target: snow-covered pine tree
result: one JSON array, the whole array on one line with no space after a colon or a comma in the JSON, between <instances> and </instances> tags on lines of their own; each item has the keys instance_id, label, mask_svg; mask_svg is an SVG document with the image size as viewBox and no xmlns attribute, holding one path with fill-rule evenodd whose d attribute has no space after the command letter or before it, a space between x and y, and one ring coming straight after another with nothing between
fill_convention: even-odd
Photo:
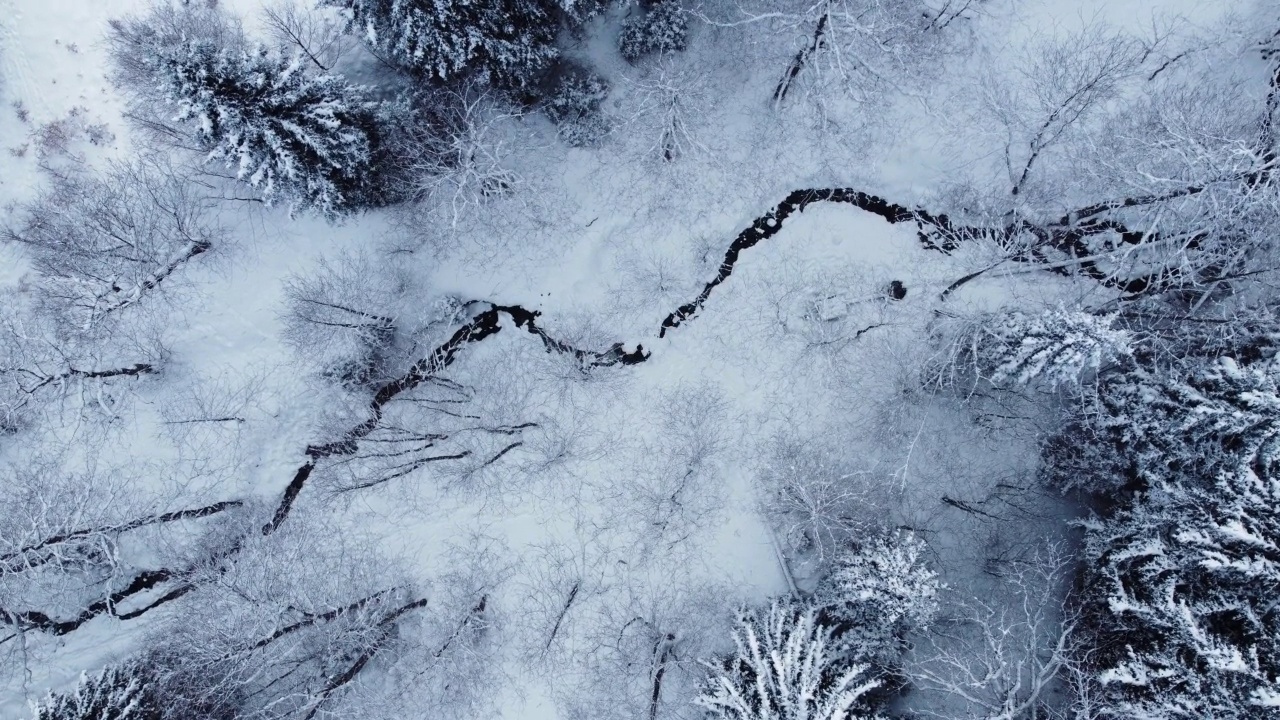
<instances>
[{"instance_id":1,"label":"snow-covered pine tree","mask_svg":"<svg viewBox=\"0 0 1280 720\"><path fill-rule=\"evenodd\" d=\"M69 692L61 694L49 693L44 700L30 703L34 720L161 720L162 714L157 700L148 690L146 681L133 665L111 665L92 676L82 674L79 684Z\"/></svg>"},{"instance_id":2,"label":"snow-covered pine tree","mask_svg":"<svg viewBox=\"0 0 1280 720\"><path fill-rule=\"evenodd\" d=\"M1112 328L1115 317L1056 308L1035 314L1013 311L986 314L957 323L949 332L945 352L934 361L926 372L926 383L940 387L964 386L983 381L1006 387L1020 387L1034 384L1054 388L1076 384L1087 374L1129 354L1132 340L1129 332Z\"/></svg>"},{"instance_id":3,"label":"snow-covered pine tree","mask_svg":"<svg viewBox=\"0 0 1280 720\"><path fill-rule=\"evenodd\" d=\"M1233 468L1238 459L1235 449L1258 443L1280 408L1271 404L1275 401L1275 359L1245 364L1226 356L1209 362L1182 378L1161 378L1163 371L1139 365L1104 378L1095 400L1062 436L1051 441L1045 452L1045 470L1051 483L1064 490L1080 490L1112 496L1116 490L1142 491L1161 486L1172 478L1185 477L1211 479ZM1253 345L1274 353L1274 342L1262 338Z\"/></svg>"},{"instance_id":4,"label":"snow-covered pine tree","mask_svg":"<svg viewBox=\"0 0 1280 720\"><path fill-rule=\"evenodd\" d=\"M1130 500L1108 516L1089 523L1085 547L1088 623L1093 651L1091 658L1106 704L1103 717L1166 720L1188 717L1243 718L1280 717L1280 572L1280 365L1273 357L1245 364L1220 357L1185 377L1160 379L1139 371L1125 375L1114 393L1103 392L1108 404L1097 436L1110 440L1099 454L1120 456L1101 466L1124 469Z\"/></svg>"},{"instance_id":5,"label":"snow-covered pine tree","mask_svg":"<svg viewBox=\"0 0 1280 720\"><path fill-rule=\"evenodd\" d=\"M609 4L608 0L553 0L554 5L570 27L575 29L580 27L587 21L603 13Z\"/></svg>"},{"instance_id":6,"label":"snow-covered pine tree","mask_svg":"<svg viewBox=\"0 0 1280 720\"><path fill-rule=\"evenodd\" d=\"M156 49L149 60L167 98L178 108L177 120L194 125L197 139L209 152L208 158L236 167L237 176L259 190L268 204L285 197L297 208L313 208L330 217L354 210L375 201L369 166L376 138L376 108L362 97L362 90L333 75L308 75L305 62L261 48L246 50L227 49L202 39Z\"/></svg>"},{"instance_id":7,"label":"snow-covered pine tree","mask_svg":"<svg viewBox=\"0 0 1280 720\"><path fill-rule=\"evenodd\" d=\"M867 695L878 686L878 681L866 679L867 666L848 663L834 647L831 630L819 624L815 610L775 601L763 615L748 610L740 613L734 635L735 653L715 663L706 663L709 675L695 704L707 709L709 717L721 720L860 720L875 717L866 706Z\"/></svg>"},{"instance_id":8,"label":"snow-covered pine tree","mask_svg":"<svg viewBox=\"0 0 1280 720\"><path fill-rule=\"evenodd\" d=\"M619 49L624 58L633 63L648 53L670 53L683 50L687 42L687 19L676 0L657 0L650 3L642 3L643 9L631 15L624 21L619 38Z\"/></svg>"},{"instance_id":9,"label":"snow-covered pine tree","mask_svg":"<svg viewBox=\"0 0 1280 720\"><path fill-rule=\"evenodd\" d=\"M989 379L998 384L1026 385L1036 381L1055 386L1077 382L1083 373L1097 369L1105 361L1128 352L1129 336L1126 332L1112 329L1113 317L1056 308L1036 315L1014 312L1000 315L981 328L979 362Z\"/></svg>"},{"instance_id":10,"label":"snow-covered pine tree","mask_svg":"<svg viewBox=\"0 0 1280 720\"><path fill-rule=\"evenodd\" d=\"M568 144L575 147L590 146L600 141L611 129L609 119L601 112L601 106L608 94L609 87L605 79L586 67L575 63L564 63L558 70L554 85L545 105L545 112L550 119L558 125L561 138Z\"/></svg>"},{"instance_id":11,"label":"snow-covered pine tree","mask_svg":"<svg viewBox=\"0 0 1280 720\"><path fill-rule=\"evenodd\" d=\"M814 599L822 614L834 627L841 649L859 662L870 662L879 667L895 664L902 652L906 633L912 629L926 627L937 610L938 577L925 563L925 543L910 534L890 533L866 539L838 554L829 573L818 586Z\"/></svg>"},{"instance_id":12,"label":"snow-covered pine tree","mask_svg":"<svg viewBox=\"0 0 1280 720\"><path fill-rule=\"evenodd\" d=\"M494 85L507 88L526 87L559 56L555 42L559 4L545 0L493 0L489 2L468 2L461 0L321 0L325 4L340 8L346 13L352 31L366 42L374 54L412 74L433 81L448 82L472 72L479 73Z\"/></svg>"}]
</instances>

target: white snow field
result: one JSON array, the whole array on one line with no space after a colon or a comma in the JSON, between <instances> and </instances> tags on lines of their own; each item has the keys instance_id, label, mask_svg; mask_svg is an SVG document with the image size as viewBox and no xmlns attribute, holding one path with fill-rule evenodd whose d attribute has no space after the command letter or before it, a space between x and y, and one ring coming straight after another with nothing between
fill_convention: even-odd
<instances>
[{"instance_id":1,"label":"white snow field","mask_svg":"<svg viewBox=\"0 0 1280 720\"><path fill-rule=\"evenodd\" d=\"M0 718L32 718L34 702L173 634L177 617L195 638L213 638L237 621L269 634L274 626L251 610L259 592L307 599L306 618L387 587L427 601L395 628L396 653L378 653L338 694L304 701L315 717L575 719L701 717L691 700L710 656L731 649L734 610L813 589L832 555L859 527L899 529L925 541L943 600L999 597L990 559L1010 548L1075 541L1068 523L1081 509L1055 493L1032 489L1047 421L1032 402L1016 407L921 390L945 356L954 318L1107 302L1119 292L1084 277L1026 271L986 241L942 251L924 246L913 222L893 223L849 203L815 202L787 217L776 234L741 252L728 275L690 316L663 332L663 321L714 279L734 238L798 189L853 188L911 206L977 209L1018 175L1004 154L1019 124L1000 125L989 101L999 89L1030 95L1023 60L1054 39L1086 31L1168 32L1167 57L1232 3L1071 0L989 0L936 58L897 87L835 95L804 72L785 104L769 98L796 45L784 30L761 41L732 3L692 9L689 48L664 59L631 65L616 54L617 7L591 23L572 47L612 83L604 108L614 130L598 147L568 148L540 113L495 121L490 139L515 182L510 192L472 202L392 206L333 221L254 201L243 187L214 177L204 189L217 241L119 314L131 334L108 357L124 363L154 338L158 369L104 383L69 375L41 390L32 428L0 437L0 462L19 470L50 466L100 485L79 510L85 518L128 518L233 500L243 504L225 529L209 518L123 536L107 550L118 578L182 561L198 544L268 520L287 494L292 502L277 529L250 532L210 565L248 563L131 618L175 588L164 581L61 634L0 625ZM108 79L108 21L147 9L145 0L0 0L0 222L12 224L62 167L97 172L136 153L142 136L126 121L127 104ZM412 373L414 364L496 306L536 311L537 335L513 312L496 312L499 330L431 367L431 378L370 409L379 384L345 390L322 372L345 348L290 329L290 289L327 268L350 268L417 350L391 360L386 378ZM670 75L689 88L688 149L670 163L660 157L661 112L645 96L650 82ZM96 590L57 577L29 590L0 589L0 610L70 607ZM0 287L16 303L32 302L36 271L31 249L0 238ZM966 701L925 685L897 702L924 717L978 717ZM259 0L221 0L254 33L263 33ZM354 454L326 449L374 414L380 417ZM838 480L780 491L794 473ZM636 364L591 361L635 351ZM475 635L463 651L450 648L463 629ZM962 276L996 266L951 292Z\"/></svg>"}]
</instances>

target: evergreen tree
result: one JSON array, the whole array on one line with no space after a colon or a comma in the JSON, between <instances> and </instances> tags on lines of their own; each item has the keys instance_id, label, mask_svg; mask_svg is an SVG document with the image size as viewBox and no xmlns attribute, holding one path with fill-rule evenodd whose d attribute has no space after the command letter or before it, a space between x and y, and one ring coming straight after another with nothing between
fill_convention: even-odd
<instances>
[{"instance_id":1,"label":"evergreen tree","mask_svg":"<svg viewBox=\"0 0 1280 720\"><path fill-rule=\"evenodd\" d=\"M1101 458L1097 472L1116 471L1125 474L1111 484L1127 486L1126 501L1109 516L1089 524L1086 539L1086 588L1097 678L1107 702L1105 717L1159 720L1188 717L1259 718L1280 714L1280 562L1280 364L1273 358L1243 364L1229 357L1210 361L1183 378L1161 378L1152 371L1129 372L1104 387L1104 411L1092 426L1101 443L1085 463Z\"/></svg>"},{"instance_id":2,"label":"evergreen tree","mask_svg":"<svg viewBox=\"0 0 1280 720\"><path fill-rule=\"evenodd\" d=\"M1112 362L1129 356L1132 339L1129 332L1112 328L1115 317L1057 308L1034 314L1015 311L984 314L951 327L945 354L934 360L926 371L928 381L942 387L970 385L984 381L1000 387L1013 388L1033 385L1051 388L1073 385Z\"/></svg>"},{"instance_id":3,"label":"evergreen tree","mask_svg":"<svg viewBox=\"0 0 1280 720\"><path fill-rule=\"evenodd\" d=\"M938 579L936 573L928 568L924 561L925 544L912 535L899 535L895 533L870 538L838 555L830 572L818 586L814 600L822 609L822 615L832 621L844 651L860 662L872 662L882 667L895 664L904 648L905 636L910 630L927 626L937 610Z\"/></svg>"},{"instance_id":4,"label":"evergreen tree","mask_svg":"<svg viewBox=\"0 0 1280 720\"><path fill-rule=\"evenodd\" d=\"M786 603L774 602L763 616L747 610L740 614L734 634L735 654L716 664L708 663L709 675L702 692L695 702L708 710L709 716L721 720L851 720L874 717L865 706L868 693L878 686L878 680L866 680L867 665L848 663L834 647L831 630L819 624L816 610L799 608Z\"/></svg>"},{"instance_id":5,"label":"evergreen tree","mask_svg":"<svg viewBox=\"0 0 1280 720\"><path fill-rule=\"evenodd\" d=\"M156 699L148 690L146 681L134 666L108 666L94 676L83 674L76 689L64 694L51 693L42 701L32 703L33 720L160 720L162 714Z\"/></svg>"},{"instance_id":6,"label":"evergreen tree","mask_svg":"<svg viewBox=\"0 0 1280 720\"><path fill-rule=\"evenodd\" d=\"M321 0L326 4L341 8L346 12L353 31L366 42L375 54L410 73L433 81L447 82L472 72L479 73L495 86L513 88L527 86L558 57L554 43L559 6L546 0L494 0L487 2L470 2L459 0Z\"/></svg>"},{"instance_id":7,"label":"evergreen tree","mask_svg":"<svg viewBox=\"0 0 1280 720\"><path fill-rule=\"evenodd\" d=\"M670 53L683 50L687 42L687 20L676 0L657 0L645 8L642 12L631 15L624 21L619 38L619 49L624 58L633 62L650 53Z\"/></svg>"},{"instance_id":8,"label":"evergreen tree","mask_svg":"<svg viewBox=\"0 0 1280 720\"><path fill-rule=\"evenodd\" d=\"M374 107L362 98L359 90L337 77L307 75L304 62L259 48L251 50L224 49L208 41L189 41L156 50L149 60L169 100L178 107L177 121L194 124L197 138L209 152L208 159L219 159L236 168L238 177L258 189L269 204L282 197L291 200L297 208L312 207L329 216L351 211L374 200L370 179L370 164L376 136Z\"/></svg>"},{"instance_id":9,"label":"evergreen tree","mask_svg":"<svg viewBox=\"0 0 1280 720\"><path fill-rule=\"evenodd\" d=\"M559 128L559 134L566 143L575 147L591 146L600 141L611 129L609 121L601 111L601 107L608 94L609 88L605 80L587 68L577 64L565 63L558 69L554 87L550 93L544 108L547 115Z\"/></svg>"},{"instance_id":10,"label":"evergreen tree","mask_svg":"<svg viewBox=\"0 0 1280 720\"><path fill-rule=\"evenodd\" d=\"M1111 328L1113 318L1083 312L1055 309L1035 315L1013 312L997 316L981 329L979 368L996 384L1026 385L1036 381L1055 386L1077 382L1083 373L1098 369L1104 361L1127 353L1129 334Z\"/></svg>"},{"instance_id":11,"label":"evergreen tree","mask_svg":"<svg viewBox=\"0 0 1280 720\"><path fill-rule=\"evenodd\" d=\"M1271 365L1243 364L1229 357L1210 361L1180 380L1162 379L1162 371L1135 364L1124 372L1107 377L1099 389L1096 403L1089 404L1080 418L1060 437L1052 440L1046 452L1046 470L1052 483L1065 490L1081 489L1114 497L1115 490L1139 491L1159 487L1183 477L1213 478L1230 468L1238 460L1234 450L1258 441L1277 409L1270 404L1275 395Z\"/></svg>"}]
</instances>

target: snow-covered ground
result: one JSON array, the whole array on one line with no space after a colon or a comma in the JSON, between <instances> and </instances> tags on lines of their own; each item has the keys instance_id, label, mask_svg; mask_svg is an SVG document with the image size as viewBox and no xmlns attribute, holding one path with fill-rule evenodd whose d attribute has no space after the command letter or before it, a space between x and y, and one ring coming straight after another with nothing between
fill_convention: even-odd
<instances>
[{"instance_id":1,"label":"snow-covered ground","mask_svg":"<svg viewBox=\"0 0 1280 720\"><path fill-rule=\"evenodd\" d=\"M932 351L939 318L1005 307L1040 307L1100 290L1053 276L1022 274L979 279L943 301L945 287L991 260L978 245L945 255L922 247L911 224L894 225L848 205L816 204L789 219L779 234L747 252L697 315L659 339L660 322L712 278L732 238L794 189L854 186L909 202L943 196L952 182L1001 152L998 140L980 132L957 137L950 101L975 62L962 49L910 96L864 104L833 103L823 124L805 96L776 111L767 98L788 53L749 46L737 30L698 24L682 61L696 67L706 90L692 130L704 146L667 165L655 157L648 120L627 120L640 74L597 42L581 49L615 85L605 110L619 113L615 134L596 149L567 149L540 115L503 125L521 182L512 194L463 211L456 224L395 208L332 223L246 202L224 201L216 212L227 242L185 266L162 316L169 354L163 376L134 383L96 461L106 468L165 466L211 500L252 496L272 505L305 461L304 449L360 413L358 402L327 386L282 338L286 281L346 252L368 251L411 281L401 307L427 318L446 296L535 309L546 333L595 350L641 344L652 357L640 365L596 367L585 374L508 320L495 339L463 348L448 377L475 388L476 404L537 425L520 436L526 445L482 473L459 475L432 466L361 493L336 493L338 471L313 479L298 501L307 515L403 561L417 584L430 589L459 574L481 579L493 611L497 663L482 705L504 718L602 718L619 681L594 650L631 615L653 607L710 647L728 642L725 626L733 607L788 592L788 577L804 585L812 561L761 510L761 479L787 457L778 447L800 445L867 476L895 499L887 520L926 536L946 584L966 593L983 571L977 545L1059 534L1070 509L1044 497L1019 527L987 526L945 499L984 502L998 486L1034 473L1037 439L1032 418L998 434L967 405L909 390ZM0 198L5 218L42 185L40 129L63 121L73 136L66 151L92 164L127 154L132 143L121 100L108 83L102 39L109 19L136 10L140 0L0 0ZM990 3L970 33L986 58L1016 56L1030 39L1105 21L1140 28L1186 12L1208 23L1212 3L1084 0ZM100 617L66 637L32 639L20 665L4 659L0 715L21 718L28 701L129 650L147 622ZM179 406L202 394L235 397L241 421L198 437L174 431ZM21 248L0 243L0 287L19 287L27 270ZM235 0L228 9L253 17L256 0ZM902 301L886 297L895 279L908 289ZM570 586L581 595L559 621Z\"/></svg>"}]
</instances>

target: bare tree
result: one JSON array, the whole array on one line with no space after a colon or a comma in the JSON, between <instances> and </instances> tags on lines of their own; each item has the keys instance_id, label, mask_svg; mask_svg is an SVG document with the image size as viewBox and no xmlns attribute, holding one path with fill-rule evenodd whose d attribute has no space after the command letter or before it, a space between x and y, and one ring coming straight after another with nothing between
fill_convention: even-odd
<instances>
[{"instance_id":1,"label":"bare tree","mask_svg":"<svg viewBox=\"0 0 1280 720\"><path fill-rule=\"evenodd\" d=\"M628 88L628 106L619 112L624 118L622 122L636 129L636 134L645 145L643 152L646 156L658 158L664 162L672 162L683 156L709 152L696 124L709 107L707 75L691 64L666 54L645 65L637 78L623 77L623 82Z\"/></svg>"},{"instance_id":2,"label":"bare tree","mask_svg":"<svg viewBox=\"0 0 1280 720\"><path fill-rule=\"evenodd\" d=\"M637 449L638 466L628 469L626 483L606 478L600 489L612 509L612 522L635 533L638 544L636 557L645 559L683 549L696 534L706 529L723 504L717 490L722 484L719 458L729 449L727 406L718 389L686 386L665 392L657 403L656 437L639 441Z\"/></svg>"},{"instance_id":3,"label":"bare tree","mask_svg":"<svg viewBox=\"0 0 1280 720\"><path fill-rule=\"evenodd\" d=\"M779 105L787 98L798 78L805 72L816 76L815 84L829 82L862 102L902 84L937 60L946 43L946 34L959 25L958 20L969 16L980 3L968 2L947 2L940 9L923 0L820 0L816 2L778 1L756 5L738 5L728 15L708 18L714 24L728 26L765 24L788 41L794 39L795 51L773 92L774 105Z\"/></svg>"},{"instance_id":4,"label":"bare tree","mask_svg":"<svg viewBox=\"0 0 1280 720\"><path fill-rule=\"evenodd\" d=\"M929 717L954 717L959 702L968 716L985 720L1013 720L1067 717L1059 701L1073 663L1073 634L1079 618L1070 590L1074 561L1064 546L1050 545L1025 558L1009 562L1000 568L1001 578L984 597L961 598L949 609L945 607L940 618L908 659L907 672L924 697L911 709Z\"/></svg>"},{"instance_id":5,"label":"bare tree","mask_svg":"<svg viewBox=\"0 0 1280 720\"><path fill-rule=\"evenodd\" d=\"M492 197L509 193L523 182L522 176L508 165L513 149L508 127L511 121L519 118L522 113L486 86L466 85L456 89L442 89L414 98L404 111L387 153L396 185L412 201L438 212L455 228L465 213Z\"/></svg>"},{"instance_id":6,"label":"bare tree","mask_svg":"<svg viewBox=\"0 0 1280 720\"><path fill-rule=\"evenodd\" d=\"M145 156L111 165L100 176L81 172L53 175L51 188L25 207L18 225L4 229L4 238L29 247L35 268L41 275L40 290L75 314L72 321L88 329L176 282L173 277L192 259L209 251L220 242L223 234L212 218L210 201L201 196L185 176L162 157Z\"/></svg>"},{"instance_id":7,"label":"bare tree","mask_svg":"<svg viewBox=\"0 0 1280 720\"><path fill-rule=\"evenodd\" d=\"M351 48L353 43L352 38L345 31L344 22L333 14L324 12L331 9L305 4L298 0L279 0L262 8L262 16L277 46L296 49L322 72L329 73Z\"/></svg>"},{"instance_id":8,"label":"bare tree","mask_svg":"<svg viewBox=\"0 0 1280 720\"><path fill-rule=\"evenodd\" d=\"M169 358L165 307L155 301L182 287L187 263L210 252L225 236L213 218L212 204L191 185L185 173L160 156L145 155L109 165L99 173L82 167L48 171L50 187L17 211L12 222L0 230L1 237L24 247L33 269L16 287L4 289L0 317L0 425L11 432L53 417L48 411L60 409L110 422L116 421L137 380L159 373Z\"/></svg>"},{"instance_id":9,"label":"bare tree","mask_svg":"<svg viewBox=\"0 0 1280 720\"><path fill-rule=\"evenodd\" d=\"M604 720L639 718L650 720L699 718L701 711L691 704L703 673L698 659L708 656L724 624L716 620L722 614L716 595L724 590L699 585L691 589L672 584L654 583L655 578L622 577L608 591L582 610L584 626L573 650L572 681L562 695L569 718Z\"/></svg>"},{"instance_id":10,"label":"bare tree","mask_svg":"<svg viewBox=\"0 0 1280 720\"><path fill-rule=\"evenodd\" d=\"M340 383L356 387L379 384L392 377L396 370L391 366L397 353L396 343L399 338L399 302L406 287L406 278L391 264L366 252L345 252L332 259L321 258L309 274L291 276L284 285L287 305L284 317L284 337L301 359Z\"/></svg>"},{"instance_id":11,"label":"bare tree","mask_svg":"<svg viewBox=\"0 0 1280 720\"><path fill-rule=\"evenodd\" d=\"M825 564L856 538L885 528L887 510L894 506L896 486L873 469L858 469L838 455L826 450L819 443L780 438L775 440L759 478L762 508L767 519L780 533L786 554Z\"/></svg>"},{"instance_id":12,"label":"bare tree","mask_svg":"<svg viewBox=\"0 0 1280 720\"><path fill-rule=\"evenodd\" d=\"M1041 38L1035 41L1011 83L1006 72L991 71L981 82L982 101L991 115L998 119L1006 134L1004 145L1004 163L1008 178L1010 195L1016 197L1025 191L1033 170L1044 155L1064 142L1070 132L1080 132L1087 121L1105 112L1108 103L1120 96L1127 81L1134 78L1162 41L1160 37L1145 41L1100 24L1093 24L1063 37Z\"/></svg>"},{"instance_id":13,"label":"bare tree","mask_svg":"<svg viewBox=\"0 0 1280 720\"><path fill-rule=\"evenodd\" d=\"M160 419L159 435L169 441L176 456L174 466L183 468L193 478L223 478L243 467L258 449L254 442L255 432L264 425L279 399L272 383L272 372L260 366L222 368L185 381L166 382L164 401L156 404Z\"/></svg>"},{"instance_id":14,"label":"bare tree","mask_svg":"<svg viewBox=\"0 0 1280 720\"><path fill-rule=\"evenodd\" d=\"M622 549L612 545L607 534L589 526L583 508L573 508L568 511L574 516L575 534L570 538L531 546L518 593L524 599L519 614L523 622L516 628L522 651L522 659L530 668L541 667L550 662L571 662L576 645L594 613L594 607L611 584L610 559Z\"/></svg>"},{"instance_id":15,"label":"bare tree","mask_svg":"<svg viewBox=\"0 0 1280 720\"><path fill-rule=\"evenodd\" d=\"M96 328L94 334L86 337L82 328L68 322L62 307L25 296L20 290L0 293L5 302L0 310L0 413L0 426L8 434L33 424L50 408L58 407L57 400L74 412L92 413L99 411L107 420L116 418L119 401L129 393L134 381L157 373L169 357L169 351L148 317L141 322L115 323Z\"/></svg>"},{"instance_id":16,"label":"bare tree","mask_svg":"<svg viewBox=\"0 0 1280 720\"><path fill-rule=\"evenodd\" d=\"M418 689L446 693L434 699L441 704L479 690L475 651L486 632L489 601L483 587L454 588L446 577L426 593L404 577L393 560L379 555L365 540L342 531L314 516L301 515L270 537L251 531L198 565L185 578L193 590L178 600L146 643L150 665L159 669L157 681L171 700L173 716L180 717L185 708L231 705L238 717L311 719L346 715L362 707L371 714L404 712L400 700L422 700ZM377 682L366 682L366 671L374 664L394 677L415 676L418 686L402 690Z\"/></svg>"}]
</instances>

